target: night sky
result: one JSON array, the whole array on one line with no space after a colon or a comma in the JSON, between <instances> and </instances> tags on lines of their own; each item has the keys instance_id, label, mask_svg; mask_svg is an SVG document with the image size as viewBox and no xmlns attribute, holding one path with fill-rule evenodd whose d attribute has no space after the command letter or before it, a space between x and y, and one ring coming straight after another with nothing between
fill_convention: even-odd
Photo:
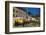
<instances>
[{"instance_id":1,"label":"night sky","mask_svg":"<svg viewBox=\"0 0 46 35\"><path fill-rule=\"evenodd\" d=\"M36 15L40 13L40 8L36 8L28 7L16 7L26 12L29 12L33 14L31 15Z\"/></svg>"}]
</instances>

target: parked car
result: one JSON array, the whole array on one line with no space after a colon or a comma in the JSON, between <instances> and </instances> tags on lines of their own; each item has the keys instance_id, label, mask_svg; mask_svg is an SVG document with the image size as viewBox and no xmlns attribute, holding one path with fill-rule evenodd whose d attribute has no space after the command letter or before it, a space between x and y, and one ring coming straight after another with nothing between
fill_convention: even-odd
<instances>
[{"instance_id":1,"label":"parked car","mask_svg":"<svg viewBox=\"0 0 46 35\"><path fill-rule=\"evenodd\" d=\"M28 24L32 21L29 19L25 19L22 17L16 17L15 21L15 25L18 26L19 25L23 25L24 27L24 24Z\"/></svg>"}]
</instances>

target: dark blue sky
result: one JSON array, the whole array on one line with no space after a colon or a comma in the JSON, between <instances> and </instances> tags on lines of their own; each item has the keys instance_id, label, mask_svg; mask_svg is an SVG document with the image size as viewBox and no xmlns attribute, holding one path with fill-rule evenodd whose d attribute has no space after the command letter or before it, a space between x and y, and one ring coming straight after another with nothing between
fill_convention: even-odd
<instances>
[{"instance_id":1,"label":"dark blue sky","mask_svg":"<svg viewBox=\"0 0 46 35\"><path fill-rule=\"evenodd\" d=\"M40 8L28 8L28 12L30 12L34 15L36 15L40 13Z\"/></svg>"},{"instance_id":2,"label":"dark blue sky","mask_svg":"<svg viewBox=\"0 0 46 35\"><path fill-rule=\"evenodd\" d=\"M36 8L28 7L17 7L20 9L26 12L29 12L33 14L34 15L36 15L40 13L40 8Z\"/></svg>"}]
</instances>

